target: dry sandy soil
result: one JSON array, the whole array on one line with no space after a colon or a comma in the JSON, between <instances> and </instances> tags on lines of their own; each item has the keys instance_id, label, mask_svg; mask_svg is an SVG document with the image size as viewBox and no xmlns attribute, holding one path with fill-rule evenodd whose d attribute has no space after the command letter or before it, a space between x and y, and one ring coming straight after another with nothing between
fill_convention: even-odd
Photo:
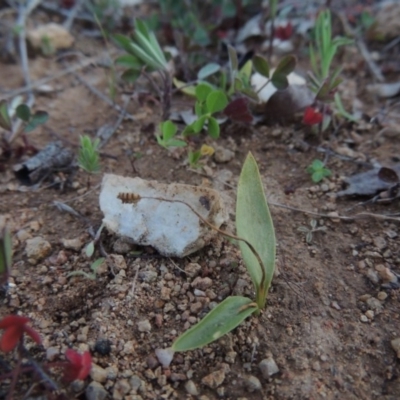
<instances>
[{"instance_id":1,"label":"dry sandy soil","mask_svg":"<svg viewBox=\"0 0 400 400\"><path fill-rule=\"evenodd\" d=\"M391 341L400 335L398 284L386 285L384 273L378 273L382 265L400 274L399 220L367 216L350 220L322 217L331 212L352 216L361 212L380 214L397 213L399 203L356 205L361 199L334 197L342 184L341 177L364 170L355 162L335 153L326 159L334 176L315 186L304 170L314 158L324 159L316 150L317 145L338 149L346 147L350 136L359 138L352 145L352 158L368 162L374 158L389 165L398 154L398 138L378 135L381 127L370 124L342 128L323 142L307 138L301 125L292 124L284 127L257 126L250 128L224 129L217 145L232 150L235 155L226 163L208 162L207 176L192 171L184 164L185 156L163 150L156 143L153 132L160 117L158 104L133 98L126 109L136 120L125 120L103 149L101 174L92 177L88 188L88 175L81 171L72 177L72 185L61 189L44 183L34 190L21 184L12 174L12 167L18 160L8 159L0 176L0 217L7 222L13 235L14 257L10 289L1 292L0 316L17 313L31 317L33 325L43 337L43 348L28 341L27 346L39 361L61 357L67 347L91 351L96 369L84 384L77 382L68 389L70 398L87 399L85 388L93 381L98 381L97 391L115 399L347 399L379 399L394 400L400 398L400 366ZM215 187L234 201L239 172L247 151L252 151L259 164L277 234L277 271L265 310L259 318L252 316L230 334L202 349L176 355L170 367L163 370L155 355L155 349L169 346L177 336L207 313L211 304L233 294L253 296L251 282L243 265L239 250L224 239L183 260L163 258L150 248L129 247L118 238L104 232L101 240L108 255L107 267L93 281L79 276L68 278L70 271L89 271L90 262L81 250L90 239L86 222L54 207L54 201L66 203L88 219L95 230L103 219L98 205L99 185L104 172L168 182L178 182ZM48 123L30 135L29 140L38 149L59 138L76 152L79 135L85 133L93 136L103 124L115 124L119 114L95 95L72 74L50 81L56 92L36 96L36 108L48 110L50 117ZM52 75L77 62L76 58L64 65L53 58L36 57L29 61L32 80ZM23 78L18 65L0 63L0 93L23 87ZM82 79L103 92L107 92L107 70L93 64L76 72ZM26 255L26 240L41 236L52 246L46 256L33 264ZM298 227L310 225L311 218L326 230L315 232L309 244ZM99 54L99 42L86 40L77 45L87 57ZM195 297L191 284L197 275L207 280L206 296ZM258 365L263 359L274 360L280 371L268 377ZM33 383L28 376L20 380L15 399L22 399ZM64 239L78 239L78 249L70 249ZM0 383L0 398L7 393L8 381ZM367 80L361 77L356 81L359 94ZM32 389L31 399L40 397L40 386ZM289 207L322 214L317 216L293 210ZM13 363L12 358L0 355L5 364ZM101 355L106 340L112 347ZM119 93L116 101L123 104ZM61 181L67 175L59 173Z\"/></svg>"}]
</instances>

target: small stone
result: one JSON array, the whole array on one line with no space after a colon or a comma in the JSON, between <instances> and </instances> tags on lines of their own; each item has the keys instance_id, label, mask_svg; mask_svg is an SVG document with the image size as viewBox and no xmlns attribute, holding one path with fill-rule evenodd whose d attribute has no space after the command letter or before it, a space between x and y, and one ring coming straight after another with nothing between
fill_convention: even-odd
<instances>
[{"instance_id":1,"label":"small stone","mask_svg":"<svg viewBox=\"0 0 400 400\"><path fill-rule=\"evenodd\" d=\"M142 385L142 381L139 376L135 375L132 375L129 381L131 387L131 391L134 391L135 393L139 390Z\"/></svg>"},{"instance_id":2,"label":"small stone","mask_svg":"<svg viewBox=\"0 0 400 400\"><path fill-rule=\"evenodd\" d=\"M382 311L383 307L382 303L377 299L373 297L370 297L366 302L369 308L377 313L379 313Z\"/></svg>"},{"instance_id":3,"label":"small stone","mask_svg":"<svg viewBox=\"0 0 400 400\"><path fill-rule=\"evenodd\" d=\"M199 394L199 392L195 384L192 380L188 380L185 384L185 389L187 392L189 394L193 396L198 396Z\"/></svg>"},{"instance_id":4,"label":"small stone","mask_svg":"<svg viewBox=\"0 0 400 400\"><path fill-rule=\"evenodd\" d=\"M400 338L396 338L396 339L391 340L391 345L392 347L395 351L397 355L397 359L398 357L400 360Z\"/></svg>"},{"instance_id":5,"label":"small stone","mask_svg":"<svg viewBox=\"0 0 400 400\"><path fill-rule=\"evenodd\" d=\"M398 235L396 234L398 233L393 230L388 229L390 230L385 231L385 234L391 239L395 239Z\"/></svg>"},{"instance_id":6,"label":"small stone","mask_svg":"<svg viewBox=\"0 0 400 400\"><path fill-rule=\"evenodd\" d=\"M140 332L150 332L151 330L151 325L150 321L146 319L146 320L139 321L137 325Z\"/></svg>"},{"instance_id":7,"label":"small stone","mask_svg":"<svg viewBox=\"0 0 400 400\"><path fill-rule=\"evenodd\" d=\"M377 238L376 236L373 240L374 245L380 250L384 250L387 246L387 242L383 237L379 236Z\"/></svg>"},{"instance_id":8,"label":"small stone","mask_svg":"<svg viewBox=\"0 0 400 400\"><path fill-rule=\"evenodd\" d=\"M367 271L366 275L367 277L372 283L377 284L379 283L379 280L378 273L374 270L370 268Z\"/></svg>"},{"instance_id":9,"label":"small stone","mask_svg":"<svg viewBox=\"0 0 400 400\"><path fill-rule=\"evenodd\" d=\"M327 214L328 216L332 221L333 222L337 223L341 221L340 220L338 217L339 217L339 213L335 211L331 212L330 212Z\"/></svg>"},{"instance_id":10,"label":"small stone","mask_svg":"<svg viewBox=\"0 0 400 400\"><path fill-rule=\"evenodd\" d=\"M113 389L113 400L123 400L125 395L131 390L131 388L128 380L126 379L122 379L118 381L117 381Z\"/></svg>"},{"instance_id":11,"label":"small stone","mask_svg":"<svg viewBox=\"0 0 400 400\"><path fill-rule=\"evenodd\" d=\"M107 381L107 371L101 367L95 364L92 364L90 375L93 380L93 381L103 383Z\"/></svg>"},{"instance_id":12,"label":"small stone","mask_svg":"<svg viewBox=\"0 0 400 400\"><path fill-rule=\"evenodd\" d=\"M72 239L62 239L62 245L67 249L73 250L77 252L79 252L84 245L85 243L79 238L76 238Z\"/></svg>"},{"instance_id":13,"label":"small stone","mask_svg":"<svg viewBox=\"0 0 400 400\"><path fill-rule=\"evenodd\" d=\"M386 265L380 264L375 267L375 268L379 276L379 277L383 282L384 283L397 283L398 279L397 276L388 268L384 266Z\"/></svg>"},{"instance_id":14,"label":"small stone","mask_svg":"<svg viewBox=\"0 0 400 400\"><path fill-rule=\"evenodd\" d=\"M334 300L331 304L331 307L337 310L341 310L341 308L337 302L335 301Z\"/></svg>"},{"instance_id":15,"label":"small stone","mask_svg":"<svg viewBox=\"0 0 400 400\"><path fill-rule=\"evenodd\" d=\"M123 349L123 353L126 354L133 354L135 351L135 342L133 341L127 341L129 342L125 342Z\"/></svg>"},{"instance_id":16,"label":"small stone","mask_svg":"<svg viewBox=\"0 0 400 400\"><path fill-rule=\"evenodd\" d=\"M58 347L48 347L46 350L46 359L51 362L52 361L56 360L54 359L59 355L59 351L60 352Z\"/></svg>"},{"instance_id":17,"label":"small stone","mask_svg":"<svg viewBox=\"0 0 400 400\"><path fill-rule=\"evenodd\" d=\"M275 374L279 372L279 369L275 361L272 357L268 357L268 358L262 360L259 364L259 368L264 378L264 379L268 379Z\"/></svg>"},{"instance_id":18,"label":"small stone","mask_svg":"<svg viewBox=\"0 0 400 400\"><path fill-rule=\"evenodd\" d=\"M379 292L377 296L378 300L382 301L386 300L386 299L388 296L386 292L380 291L382 292Z\"/></svg>"},{"instance_id":19,"label":"small stone","mask_svg":"<svg viewBox=\"0 0 400 400\"><path fill-rule=\"evenodd\" d=\"M109 267L112 271L119 271L119 273L126 270L127 268L126 262L124 257L122 255L116 254L109 254L106 260Z\"/></svg>"},{"instance_id":20,"label":"small stone","mask_svg":"<svg viewBox=\"0 0 400 400\"><path fill-rule=\"evenodd\" d=\"M257 391L262 389L262 386L260 380L256 377L252 375L251 375L244 377L244 384L249 392L252 392Z\"/></svg>"},{"instance_id":21,"label":"small stone","mask_svg":"<svg viewBox=\"0 0 400 400\"><path fill-rule=\"evenodd\" d=\"M329 186L325 183L321 185L321 189L324 193L325 192L329 191Z\"/></svg>"},{"instance_id":22,"label":"small stone","mask_svg":"<svg viewBox=\"0 0 400 400\"><path fill-rule=\"evenodd\" d=\"M363 315L360 316L361 323L362 322L364 323L369 322L369 320L367 316L363 314Z\"/></svg>"},{"instance_id":23,"label":"small stone","mask_svg":"<svg viewBox=\"0 0 400 400\"><path fill-rule=\"evenodd\" d=\"M189 263L184 267L185 272L189 277L194 278L199 275L202 269L202 267L197 263Z\"/></svg>"},{"instance_id":24,"label":"small stone","mask_svg":"<svg viewBox=\"0 0 400 400\"><path fill-rule=\"evenodd\" d=\"M127 240L127 238L121 237L116 240L113 245L113 251L118 254L126 254L130 252L133 249L134 245L131 240Z\"/></svg>"},{"instance_id":25,"label":"small stone","mask_svg":"<svg viewBox=\"0 0 400 400\"><path fill-rule=\"evenodd\" d=\"M111 341L107 339L100 339L98 340L97 340L94 347L94 351L98 353L103 356L106 356L110 354L111 350Z\"/></svg>"},{"instance_id":26,"label":"small stone","mask_svg":"<svg viewBox=\"0 0 400 400\"><path fill-rule=\"evenodd\" d=\"M214 154L214 158L217 163L226 163L230 161L234 158L235 154L234 152L229 149L225 147L217 146Z\"/></svg>"},{"instance_id":27,"label":"small stone","mask_svg":"<svg viewBox=\"0 0 400 400\"><path fill-rule=\"evenodd\" d=\"M118 374L118 368L114 366L110 366L106 368L107 374L107 379L111 380L115 380Z\"/></svg>"},{"instance_id":28,"label":"small stone","mask_svg":"<svg viewBox=\"0 0 400 400\"><path fill-rule=\"evenodd\" d=\"M52 22L47 24L43 24L33 29L27 30L27 39L33 48L40 50L43 48L43 41L46 37L46 41L53 51L61 50L70 48L74 42L74 38L64 26Z\"/></svg>"},{"instance_id":29,"label":"small stone","mask_svg":"<svg viewBox=\"0 0 400 400\"><path fill-rule=\"evenodd\" d=\"M221 385L224 382L225 378L225 371L222 369L213 372L206 376L202 378L202 383L212 389L214 389Z\"/></svg>"},{"instance_id":30,"label":"small stone","mask_svg":"<svg viewBox=\"0 0 400 400\"><path fill-rule=\"evenodd\" d=\"M138 275L139 279L140 279L144 282L150 283L156 281L156 280L158 276L157 272L152 270L149 270L145 271L140 271Z\"/></svg>"},{"instance_id":31,"label":"small stone","mask_svg":"<svg viewBox=\"0 0 400 400\"><path fill-rule=\"evenodd\" d=\"M33 265L35 265L42 259L49 255L51 251L51 247L50 243L43 238L39 236L27 240L26 243L25 252L28 258L28 262Z\"/></svg>"},{"instance_id":32,"label":"small stone","mask_svg":"<svg viewBox=\"0 0 400 400\"><path fill-rule=\"evenodd\" d=\"M195 288L202 290L205 290L212 286L213 282L211 278L207 277L203 278L201 277L197 277L191 284L192 287Z\"/></svg>"},{"instance_id":33,"label":"small stone","mask_svg":"<svg viewBox=\"0 0 400 400\"><path fill-rule=\"evenodd\" d=\"M32 237L30 233L26 230L24 229L20 229L16 234L16 236L20 243L24 242Z\"/></svg>"},{"instance_id":34,"label":"small stone","mask_svg":"<svg viewBox=\"0 0 400 400\"><path fill-rule=\"evenodd\" d=\"M91 382L87 387L85 391L86 399L89 400L104 400L108 396L108 392L105 389L100 383L96 382Z\"/></svg>"},{"instance_id":35,"label":"small stone","mask_svg":"<svg viewBox=\"0 0 400 400\"><path fill-rule=\"evenodd\" d=\"M374 312L372 310L368 310L365 312L365 316L370 320L372 320L374 317Z\"/></svg>"}]
</instances>

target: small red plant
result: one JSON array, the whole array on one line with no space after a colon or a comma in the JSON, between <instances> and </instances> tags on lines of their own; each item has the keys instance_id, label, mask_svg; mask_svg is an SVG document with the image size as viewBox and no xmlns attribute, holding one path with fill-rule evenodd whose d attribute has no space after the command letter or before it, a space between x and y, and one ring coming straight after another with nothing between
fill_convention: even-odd
<instances>
[{"instance_id":1,"label":"small red plant","mask_svg":"<svg viewBox=\"0 0 400 400\"><path fill-rule=\"evenodd\" d=\"M285 25L287 26L282 25L275 28L274 33L274 37L275 37L283 41L288 40L290 39L293 33L293 27L290 21Z\"/></svg>"},{"instance_id":2,"label":"small red plant","mask_svg":"<svg viewBox=\"0 0 400 400\"><path fill-rule=\"evenodd\" d=\"M30 320L28 318L16 315L10 315L3 318L0 322L0 328L5 330L0 340L0 349L4 352L9 352L13 350L22 339L25 333L33 339L37 344L41 344L41 339L39 333L27 324Z\"/></svg>"},{"instance_id":3,"label":"small red plant","mask_svg":"<svg viewBox=\"0 0 400 400\"><path fill-rule=\"evenodd\" d=\"M92 363L92 359L90 353L87 351L81 354L71 349L66 349L65 356L69 363L65 365L64 370L64 375L63 379L67 382L71 382L75 380L84 380L89 374L91 369Z\"/></svg>"},{"instance_id":4,"label":"small red plant","mask_svg":"<svg viewBox=\"0 0 400 400\"><path fill-rule=\"evenodd\" d=\"M306 125L315 125L321 123L323 119L323 114L316 109L312 107L307 107L305 110L303 117L303 123Z\"/></svg>"}]
</instances>

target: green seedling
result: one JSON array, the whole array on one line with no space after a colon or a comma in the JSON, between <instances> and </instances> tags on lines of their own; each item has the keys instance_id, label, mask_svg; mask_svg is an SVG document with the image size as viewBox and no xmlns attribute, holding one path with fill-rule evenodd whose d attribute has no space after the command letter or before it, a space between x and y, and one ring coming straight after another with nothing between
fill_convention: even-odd
<instances>
[{"instance_id":1,"label":"green seedling","mask_svg":"<svg viewBox=\"0 0 400 400\"><path fill-rule=\"evenodd\" d=\"M67 275L67 278L74 276L83 276L88 279L93 280L95 280L97 276L97 271L101 265L102 265L105 260L105 258L100 258L96 260L91 264L90 269L92 270L91 274L81 270L75 271L72 272Z\"/></svg>"},{"instance_id":2,"label":"green seedling","mask_svg":"<svg viewBox=\"0 0 400 400\"><path fill-rule=\"evenodd\" d=\"M92 140L89 136L85 135L80 137L80 146L78 156L78 165L87 172L92 174L100 172L99 150L100 140L97 138Z\"/></svg>"},{"instance_id":3,"label":"green seedling","mask_svg":"<svg viewBox=\"0 0 400 400\"><path fill-rule=\"evenodd\" d=\"M326 227L324 226L317 227L317 221L314 219L313 218L310 222L310 227L312 228L305 227L307 226L302 226L298 227L298 231L304 232L306 236L306 240L307 244L311 244L313 239L313 234L318 231L326 231Z\"/></svg>"},{"instance_id":4,"label":"green seedling","mask_svg":"<svg viewBox=\"0 0 400 400\"><path fill-rule=\"evenodd\" d=\"M308 166L306 171L311 175L311 178L314 183L317 183L321 181L326 177L328 177L332 175L332 171L325 167L325 164L321 161L317 159L314 159L310 166Z\"/></svg>"},{"instance_id":5,"label":"green seedling","mask_svg":"<svg viewBox=\"0 0 400 400\"><path fill-rule=\"evenodd\" d=\"M248 317L254 313L258 314L265 306L267 296L275 269L275 235L272 221L266 200L257 164L253 156L249 153L243 166L238 185L236 215L237 236L226 234L228 233L217 230L226 236L238 241L246 267L252 279L256 295L254 299L241 296L234 296L228 297L218 305L202 320L180 336L173 344L171 350L172 352L185 351L200 348L218 339L238 326Z\"/></svg>"},{"instance_id":6,"label":"green seedling","mask_svg":"<svg viewBox=\"0 0 400 400\"><path fill-rule=\"evenodd\" d=\"M12 256L12 247L11 236L6 227L0 233L0 285L3 285L7 283L11 268Z\"/></svg>"},{"instance_id":7,"label":"green seedling","mask_svg":"<svg viewBox=\"0 0 400 400\"><path fill-rule=\"evenodd\" d=\"M155 136L159 145L165 148L176 147L184 147L187 145L185 141L181 140L175 138L177 131L177 126L173 122L169 120L161 123L159 129L161 134Z\"/></svg>"}]
</instances>

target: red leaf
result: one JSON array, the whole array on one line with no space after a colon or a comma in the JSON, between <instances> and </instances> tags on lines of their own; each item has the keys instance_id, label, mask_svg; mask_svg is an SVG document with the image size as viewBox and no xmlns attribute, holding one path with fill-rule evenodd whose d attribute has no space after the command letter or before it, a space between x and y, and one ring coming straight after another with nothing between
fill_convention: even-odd
<instances>
[{"instance_id":1,"label":"red leaf","mask_svg":"<svg viewBox=\"0 0 400 400\"><path fill-rule=\"evenodd\" d=\"M230 102L224 110L225 115L233 120L240 122L246 123L250 123L253 121L253 117L249 110L248 105L248 101L244 97L240 97Z\"/></svg>"},{"instance_id":2,"label":"red leaf","mask_svg":"<svg viewBox=\"0 0 400 400\"><path fill-rule=\"evenodd\" d=\"M279 39L284 40L282 41L290 39L293 33L293 28L291 22L288 22L285 27L282 25L275 28L274 32L274 36Z\"/></svg>"},{"instance_id":3,"label":"red leaf","mask_svg":"<svg viewBox=\"0 0 400 400\"><path fill-rule=\"evenodd\" d=\"M311 107L307 107L305 110L303 118L303 123L307 125L313 125L321 123L323 119L323 115L318 110Z\"/></svg>"}]
</instances>

